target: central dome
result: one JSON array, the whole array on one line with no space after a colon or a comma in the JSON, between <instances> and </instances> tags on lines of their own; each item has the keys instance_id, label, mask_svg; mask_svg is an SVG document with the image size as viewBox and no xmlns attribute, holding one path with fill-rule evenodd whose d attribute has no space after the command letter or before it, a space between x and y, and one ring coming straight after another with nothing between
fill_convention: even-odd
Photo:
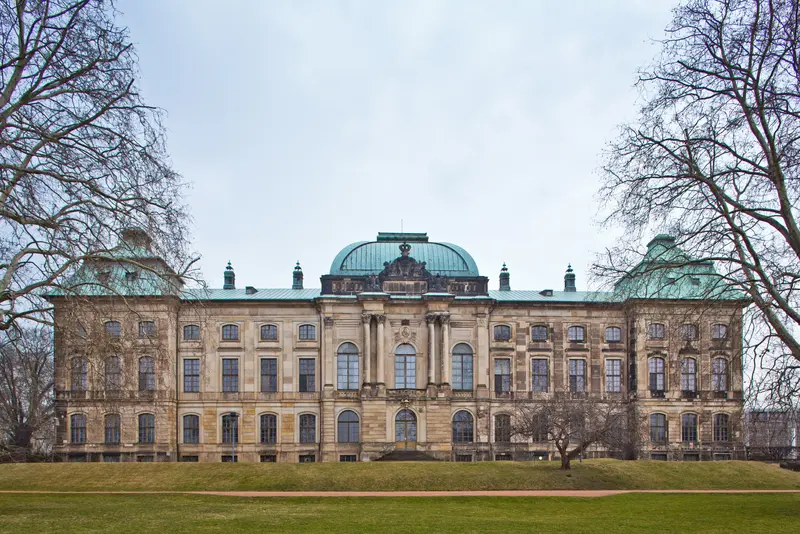
<instances>
[{"instance_id":1,"label":"central dome","mask_svg":"<svg viewBox=\"0 0 800 534\"><path fill-rule=\"evenodd\" d=\"M377 275L384 270L386 261L390 263L402 255L400 245L406 243L410 248L408 255L417 261L426 263L425 267L431 274L449 277L474 277L479 276L478 268L472 256L459 246L448 243L429 242L427 233L392 233L380 232L375 241L365 241L353 243L342 249L333 260L329 275L342 276L362 276Z\"/></svg>"}]
</instances>

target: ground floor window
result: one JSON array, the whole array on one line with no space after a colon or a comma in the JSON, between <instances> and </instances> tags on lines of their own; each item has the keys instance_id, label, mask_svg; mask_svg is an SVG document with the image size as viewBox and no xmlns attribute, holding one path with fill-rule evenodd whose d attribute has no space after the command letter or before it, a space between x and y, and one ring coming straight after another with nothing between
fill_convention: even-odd
<instances>
[{"instance_id":1,"label":"ground floor window","mask_svg":"<svg viewBox=\"0 0 800 534\"><path fill-rule=\"evenodd\" d=\"M153 455L141 455L137 456L137 462L145 462L147 463L155 461Z\"/></svg>"},{"instance_id":2,"label":"ground floor window","mask_svg":"<svg viewBox=\"0 0 800 534\"><path fill-rule=\"evenodd\" d=\"M357 462L357 456L355 455L340 455L339 460L340 462L344 462L351 463Z\"/></svg>"},{"instance_id":3,"label":"ground floor window","mask_svg":"<svg viewBox=\"0 0 800 534\"><path fill-rule=\"evenodd\" d=\"M700 455L697 453L686 453L684 454L683 455L683 460L686 461L700 461Z\"/></svg>"},{"instance_id":4,"label":"ground floor window","mask_svg":"<svg viewBox=\"0 0 800 534\"><path fill-rule=\"evenodd\" d=\"M662 461L667 461L667 454L665 453L651 453L650 458L651 460Z\"/></svg>"},{"instance_id":5,"label":"ground floor window","mask_svg":"<svg viewBox=\"0 0 800 534\"><path fill-rule=\"evenodd\" d=\"M120 454L103 454L102 458L104 463L119 463L120 461Z\"/></svg>"},{"instance_id":6,"label":"ground floor window","mask_svg":"<svg viewBox=\"0 0 800 534\"><path fill-rule=\"evenodd\" d=\"M314 463L315 461L315 455L313 454L307 454L305 455L299 455L299 463Z\"/></svg>"},{"instance_id":7,"label":"ground floor window","mask_svg":"<svg viewBox=\"0 0 800 534\"><path fill-rule=\"evenodd\" d=\"M73 455L69 457L69 461L72 462L86 462L86 456L84 455Z\"/></svg>"},{"instance_id":8,"label":"ground floor window","mask_svg":"<svg viewBox=\"0 0 800 534\"><path fill-rule=\"evenodd\" d=\"M713 460L716 461L727 461L732 459L732 457L730 453L714 453L713 456Z\"/></svg>"},{"instance_id":9,"label":"ground floor window","mask_svg":"<svg viewBox=\"0 0 800 534\"><path fill-rule=\"evenodd\" d=\"M498 461L510 461L513 459L511 454L496 454L495 456L495 460Z\"/></svg>"},{"instance_id":10,"label":"ground floor window","mask_svg":"<svg viewBox=\"0 0 800 534\"><path fill-rule=\"evenodd\" d=\"M181 458L181 462L191 462L195 463L199 462L199 457L197 456L182 456Z\"/></svg>"},{"instance_id":11,"label":"ground floor window","mask_svg":"<svg viewBox=\"0 0 800 534\"><path fill-rule=\"evenodd\" d=\"M458 462L472 462L472 455L456 454L455 457L455 461Z\"/></svg>"},{"instance_id":12,"label":"ground floor window","mask_svg":"<svg viewBox=\"0 0 800 534\"><path fill-rule=\"evenodd\" d=\"M276 463L277 459L276 455L272 454L268 454L270 455L261 455L260 457L260 461L264 463Z\"/></svg>"},{"instance_id":13,"label":"ground floor window","mask_svg":"<svg viewBox=\"0 0 800 534\"><path fill-rule=\"evenodd\" d=\"M224 455L220 458L222 462L238 462L238 456L236 455Z\"/></svg>"}]
</instances>

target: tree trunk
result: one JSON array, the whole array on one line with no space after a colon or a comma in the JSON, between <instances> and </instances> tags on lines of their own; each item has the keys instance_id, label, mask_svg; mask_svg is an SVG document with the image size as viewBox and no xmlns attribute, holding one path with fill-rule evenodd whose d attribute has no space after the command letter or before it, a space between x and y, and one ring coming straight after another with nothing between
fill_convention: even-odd
<instances>
[{"instance_id":1,"label":"tree trunk","mask_svg":"<svg viewBox=\"0 0 800 534\"><path fill-rule=\"evenodd\" d=\"M570 460L571 460L568 454L562 454L561 457L561 470L571 470Z\"/></svg>"}]
</instances>

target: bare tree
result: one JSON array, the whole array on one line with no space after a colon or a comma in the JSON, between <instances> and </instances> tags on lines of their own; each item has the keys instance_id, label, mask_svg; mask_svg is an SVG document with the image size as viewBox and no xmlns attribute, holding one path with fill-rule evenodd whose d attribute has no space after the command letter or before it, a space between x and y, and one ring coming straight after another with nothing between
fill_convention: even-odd
<instances>
[{"instance_id":1,"label":"bare tree","mask_svg":"<svg viewBox=\"0 0 800 534\"><path fill-rule=\"evenodd\" d=\"M562 470L571 470L570 461L584 454L590 446L615 444L626 427L626 409L620 401L603 399L587 395L559 394L552 398L533 403L521 402L516 407L512 423L512 434L525 439L551 442L559 452Z\"/></svg>"},{"instance_id":2,"label":"bare tree","mask_svg":"<svg viewBox=\"0 0 800 534\"><path fill-rule=\"evenodd\" d=\"M116 14L112 0L18 0L0 3L0 330L10 329L21 317L51 323L51 307L40 297L44 293L79 294L81 279L74 276L81 265L111 257L127 263L134 254L119 254L115 247L126 228L140 228L150 236L154 253L173 267L166 273L143 261L137 268L171 276L184 274L193 264L186 254L188 216L181 202L183 184L167 158L161 110L145 105L137 88L137 59L126 30L114 24Z\"/></svg>"},{"instance_id":3,"label":"bare tree","mask_svg":"<svg viewBox=\"0 0 800 534\"><path fill-rule=\"evenodd\" d=\"M52 444L52 434L54 429L53 406L53 343L52 330L46 326L36 325L7 330L1 333L0 350L0 429L5 447L11 454L12 460L23 461L33 454L42 452L41 447Z\"/></svg>"},{"instance_id":4,"label":"bare tree","mask_svg":"<svg viewBox=\"0 0 800 534\"><path fill-rule=\"evenodd\" d=\"M594 273L602 277L617 277L641 261L639 246L643 237L665 230L676 236L684 255L666 254L670 257L653 268L698 267L713 261L722 278L708 293L720 291L721 285L735 289L754 304L745 314L746 350L753 374L751 384L757 397L764 388L773 401L800 391L800 297L800 228L798 224L800 141L800 21L798 3L792 0L687 0L676 8L658 59L640 72L638 82L644 103L635 122L624 126L609 148L602 172L601 212L606 227L625 229L618 245L597 262Z\"/></svg>"}]
</instances>

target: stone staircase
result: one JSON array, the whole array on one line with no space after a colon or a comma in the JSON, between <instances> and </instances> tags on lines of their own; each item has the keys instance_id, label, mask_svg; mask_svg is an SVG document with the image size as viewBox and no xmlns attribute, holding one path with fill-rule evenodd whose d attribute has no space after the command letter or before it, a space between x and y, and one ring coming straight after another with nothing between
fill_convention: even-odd
<instances>
[{"instance_id":1,"label":"stone staircase","mask_svg":"<svg viewBox=\"0 0 800 534\"><path fill-rule=\"evenodd\" d=\"M384 455L375 461L438 461L437 459L421 451L396 449Z\"/></svg>"}]
</instances>

